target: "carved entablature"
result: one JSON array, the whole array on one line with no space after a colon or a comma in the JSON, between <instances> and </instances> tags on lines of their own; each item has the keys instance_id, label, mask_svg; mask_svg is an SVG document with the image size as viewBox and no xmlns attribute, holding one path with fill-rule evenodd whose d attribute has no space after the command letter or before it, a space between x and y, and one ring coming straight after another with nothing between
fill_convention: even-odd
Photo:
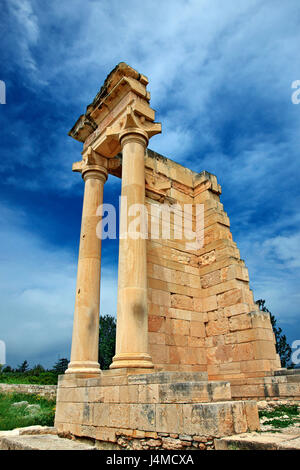
<instances>
[{"instance_id":1,"label":"carved entablature","mask_svg":"<svg viewBox=\"0 0 300 470\"><path fill-rule=\"evenodd\" d=\"M120 63L108 76L103 86L93 101L87 108L86 114L80 117L69 133L73 138L84 143L84 150L89 147L106 158L114 158L121 150L120 140L123 135L130 133L136 133L144 135L145 139L149 140L152 136L161 132L161 124L154 122L155 116L155 111L149 106L150 94L146 89L148 82L148 78L140 74L125 63Z\"/></svg>"}]
</instances>

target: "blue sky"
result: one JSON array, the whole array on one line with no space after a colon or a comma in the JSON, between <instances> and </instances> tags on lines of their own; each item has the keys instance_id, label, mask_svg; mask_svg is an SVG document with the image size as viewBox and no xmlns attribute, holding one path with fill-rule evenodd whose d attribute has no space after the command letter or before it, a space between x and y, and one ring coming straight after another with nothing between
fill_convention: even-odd
<instances>
[{"instance_id":1,"label":"blue sky","mask_svg":"<svg viewBox=\"0 0 300 470\"><path fill-rule=\"evenodd\" d=\"M150 148L196 171L206 170L216 174L223 190L222 201L231 220L232 232L249 269L252 288L256 299L263 297L291 342L300 338L299 314L300 292L300 230L299 223L300 105L291 104L292 82L300 79L300 0L242 0L159 0L51 0L1 0L0 80L6 83L6 105L0 105L1 192L0 199L1 228L0 235L0 338L7 344L7 363L15 366L26 359L33 365L39 362L49 367L60 357L69 357L73 316L75 284L83 189L81 177L71 171L72 162L80 160L81 144L68 137L68 131L96 94L110 70L120 61L124 61L149 77L152 107L157 110L156 120L162 122L164 133L151 139ZM106 241L103 245L101 295L101 313L115 314L117 278L117 243ZM117 203L121 182L111 176L105 186L105 202Z\"/></svg>"}]
</instances>

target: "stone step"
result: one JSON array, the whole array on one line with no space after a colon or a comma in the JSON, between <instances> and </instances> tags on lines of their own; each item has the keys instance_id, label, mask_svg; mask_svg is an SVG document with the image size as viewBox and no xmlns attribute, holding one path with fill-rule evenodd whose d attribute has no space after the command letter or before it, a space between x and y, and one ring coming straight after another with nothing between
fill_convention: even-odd
<instances>
[{"instance_id":1,"label":"stone step","mask_svg":"<svg viewBox=\"0 0 300 470\"><path fill-rule=\"evenodd\" d=\"M195 372L173 371L175 372L167 371L163 372L156 372L144 374L134 375L128 375L128 384L162 384L184 382L197 382L208 381L208 376L207 372Z\"/></svg>"},{"instance_id":2,"label":"stone step","mask_svg":"<svg viewBox=\"0 0 300 470\"><path fill-rule=\"evenodd\" d=\"M215 439L215 450L300 450L300 435L294 435L279 433L275 434L265 433L246 433L222 438L220 439ZM48 434L43 435L32 435L10 436L0 438L0 450L88 450L97 450L94 446Z\"/></svg>"},{"instance_id":3,"label":"stone step","mask_svg":"<svg viewBox=\"0 0 300 470\"><path fill-rule=\"evenodd\" d=\"M274 371L274 375L277 376L295 376L300 375L300 368L296 369L287 369L284 368Z\"/></svg>"},{"instance_id":4,"label":"stone step","mask_svg":"<svg viewBox=\"0 0 300 470\"><path fill-rule=\"evenodd\" d=\"M50 434L43 435L25 435L0 437L0 450L69 450L96 450L93 446L76 441L64 438L61 438L56 435Z\"/></svg>"},{"instance_id":5,"label":"stone step","mask_svg":"<svg viewBox=\"0 0 300 470\"><path fill-rule=\"evenodd\" d=\"M215 440L215 449L218 450L300 450L300 435L279 433L258 433L254 432L252 433L248 433L230 436Z\"/></svg>"},{"instance_id":6,"label":"stone step","mask_svg":"<svg viewBox=\"0 0 300 470\"><path fill-rule=\"evenodd\" d=\"M279 369L281 370L274 371L274 379L278 378L280 380L286 380L287 383L299 383L300 381L300 369Z\"/></svg>"}]
</instances>

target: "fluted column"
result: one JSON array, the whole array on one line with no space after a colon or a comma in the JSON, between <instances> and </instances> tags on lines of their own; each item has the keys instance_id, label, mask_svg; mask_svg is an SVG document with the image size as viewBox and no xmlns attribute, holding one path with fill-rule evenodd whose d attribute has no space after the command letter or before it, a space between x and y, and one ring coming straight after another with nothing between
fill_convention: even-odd
<instances>
[{"instance_id":1,"label":"fluted column","mask_svg":"<svg viewBox=\"0 0 300 470\"><path fill-rule=\"evenodd\" d=\"M83 167L81 171L85 184L79 254L76 291L75 309L74 318L72 342L71 361L66 372L68 374L73 373L90 376L101 374L98 360L99 330L100 279L101 259L101 239L97 237L96 231L98 223L101 221L101 217L96 215L97 209L103 202L103 194L104 184L107 178L107 169L99 165L87 165Z\"/></svg>"},{"instance_id":2,"label":"fluted column","mask_svg":"<svg viewBox=\"0 0 300 470\"><path fill-rule=\"evenodd\" d=\"M116 354L110 368L154 368L153 364L148 351L148 317L147 294L147 264L145 230L141 225L135 234L127 233L131 221L127 214L133 204L139 204L145 207L145 175L144 162L145 150L148 143L147 133L140 129L131 129L123 130L120 135L120 140L122 148L122 187L120 237L119 250L118 291Z\"/></svg>"}]
</instances>

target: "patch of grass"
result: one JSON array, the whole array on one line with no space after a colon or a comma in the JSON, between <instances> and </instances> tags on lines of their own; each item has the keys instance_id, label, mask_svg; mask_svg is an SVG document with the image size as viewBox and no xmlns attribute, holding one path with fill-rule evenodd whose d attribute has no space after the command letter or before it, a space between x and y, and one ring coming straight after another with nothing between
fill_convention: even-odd
<instances>
[{"instance_id":1,"label":"patch of grass","mask_svg":"<svg viewBox=\"0 0 300 470\"><path fill-rule=\"evenodd\" d=\"M261 410L259 412L259 418L264 417L271 418L282 417L282 415L286 415L292 418L299 415L299 410L297 405L282 405L275 408L275 409L271 411Z\"/></svg>"},{"instance_id":2,"label":"patch of grass","mask_svg":"<svg viewBox=\"0 0 300 470\"><path fill-rule=\"evenodd\" d=\"M19 393L6 394L0 393L0 430L11 430L15 428L24 427L35 425L49 426L53 426L55 413L55 400L48 400L38 395L21 394ZM28 414L25 410L27 404L20 407L13 407L11 404L22 401L26 401L30 404L38 404L41 408L39 412L33 415Z\"/></svg>"},{"instance_id":3,"label":"patch of grass","mask_svg":"<svg viewBox=\"0 0 300 470\"><path fill-rule=\"evenodd\" d=\"M271 426L275 429L279 430L294 425L300 421L300 417L298 405L279 405L274 410L270 411L263 410L259 411L259 417L269 418L270 419L263 422L263 426Z\"/></svg>"},{"instance_id":4,"label":"patch of grass","mask_svg":"<svg viewBox=\"0 0 300 470\"><path fill-rule=\"evenodd\" d=\"M286 419L283 418L279 419L274 419L269 421L265 421L263 424L264 426L269 425L270 425L275 428L285 428L293 425L298 421L291 419Z\"/></svg>"}]
</instances>

